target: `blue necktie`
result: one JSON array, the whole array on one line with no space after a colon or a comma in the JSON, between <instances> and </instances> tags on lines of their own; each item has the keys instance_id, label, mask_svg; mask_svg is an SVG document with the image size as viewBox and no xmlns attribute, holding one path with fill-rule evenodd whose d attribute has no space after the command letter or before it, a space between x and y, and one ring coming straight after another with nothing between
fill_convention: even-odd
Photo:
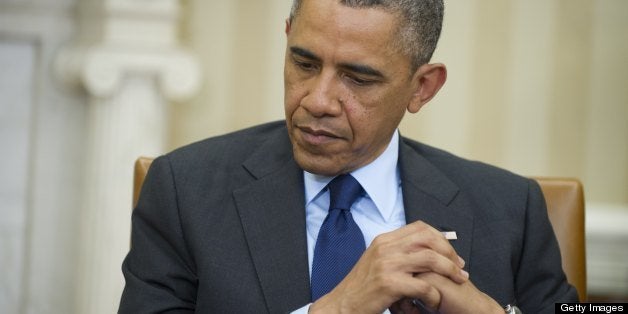
<instances>
[{"instance_id":1,"label":"blue necktie","mask_svg":"<svg viewBox=\"0 0 628 314\"><path fill-rule=\"evenodd\" d=\"M361 194L363 190L358 181L348 174L335 177L328 185L330 193L330 206L328 214L323 223L319 232L314 251L311 282L312 302L331 291L350 271L365 250L365 241L361 231L353 219L350 210L351 206Z\"/></svg>"}]
</instances>

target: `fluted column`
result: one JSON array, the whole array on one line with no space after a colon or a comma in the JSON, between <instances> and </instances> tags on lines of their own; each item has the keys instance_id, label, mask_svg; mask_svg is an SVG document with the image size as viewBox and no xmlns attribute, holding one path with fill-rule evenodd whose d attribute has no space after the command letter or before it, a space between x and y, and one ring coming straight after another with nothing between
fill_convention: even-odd
<instances>
[{"instance_id":1,"label":"fluted column","mask_svg":"<svg viewBox=\"0 0 628 314\"><path fill-rule=\"evenodd\" d=\"M140 155L156 156L163 153L167 130L168 101L180 101L196 92L200 81L199 68L194 57L180 47L176 39L179 7L179 2L174 0L95 0L83 2L79 10L82 30L74 44L59 55L57 65L58 77L71 86L81 86L89 96L87 125L88 143L85 148L86 162L84 191L76 191L85 195L81 210L80 255L76 274L77 294L76 313L115 313L124 282L120 269L121 263L129 247L132 177L133 161Z\"/></svg>"}]
</instances>

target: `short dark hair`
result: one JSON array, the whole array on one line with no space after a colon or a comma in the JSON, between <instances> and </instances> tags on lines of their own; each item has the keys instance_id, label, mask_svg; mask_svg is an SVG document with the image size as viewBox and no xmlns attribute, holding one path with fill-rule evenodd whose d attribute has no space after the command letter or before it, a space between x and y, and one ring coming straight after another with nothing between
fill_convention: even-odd
<instances>
[{"instance_id":1,"label":"short dark hair","mask_svg":"<svg viewBox=\"0 0 628 314\"><path fill-rule=\"evenodd\" d=\"M396 42L401 52L409 56L415 69L421 65L429 62L434 52L441 33L444 10L443 0L338 0L340 4L350 7L361 8L377 7L399 15L403 19L399 24L399 37ZM294 0L290 14L291 22L298 14L302 0Z\"/></svg>"}]
</instances>

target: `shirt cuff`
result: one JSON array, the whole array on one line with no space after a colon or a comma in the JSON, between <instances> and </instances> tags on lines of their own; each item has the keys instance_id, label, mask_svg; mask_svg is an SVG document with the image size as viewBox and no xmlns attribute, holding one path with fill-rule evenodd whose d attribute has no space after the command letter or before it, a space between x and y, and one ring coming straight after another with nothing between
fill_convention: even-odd
<instances>
[{"instance_id":1,"label":"shirt cuff","mask_svg":"<svg viewBox=\"0 0 628 314\"><path fill-rule=\"evenodd\" d=\"M290 313L292 314L307 314L309 311L309 309L312 304L311 302L310 304L308 304L299 309L298 309L294 311Z\"/></svg>"}]
</instances>

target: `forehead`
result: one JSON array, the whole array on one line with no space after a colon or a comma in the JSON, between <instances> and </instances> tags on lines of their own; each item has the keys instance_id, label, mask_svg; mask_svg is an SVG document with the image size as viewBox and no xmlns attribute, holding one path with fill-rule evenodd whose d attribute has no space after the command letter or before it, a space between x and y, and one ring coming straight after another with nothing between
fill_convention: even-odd
<instances>
[{"instance_id":1,"label":"forehead","mask_svg":"<svg viewBox=\"0 0 628 314\"><path fill-rule=\"evenodd\" d=\"M392 57L396 49L395 37L398 27L398 19L396 15L381 8L374 7L368 8L358 8L350 7L340 4L338 0L304 0L301 4L298 14L292 22L292 29L288 38L289 44L304 46L310 50L323 47L332 48L335 52Z\"/></svg>"}]
</instances>

